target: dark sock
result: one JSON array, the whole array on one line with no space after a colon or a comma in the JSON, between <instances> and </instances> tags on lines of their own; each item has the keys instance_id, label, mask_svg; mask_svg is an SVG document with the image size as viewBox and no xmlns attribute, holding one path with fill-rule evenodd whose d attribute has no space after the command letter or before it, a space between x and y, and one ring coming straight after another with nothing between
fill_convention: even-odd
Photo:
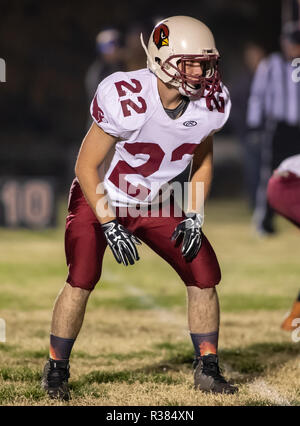
<instances>
[{"instance_id":1,"label":"dark sock","mask_svg":"<svg viewBox=\"0 0 300 426\"><path fill-rule=\"evenodd\" d=\"M66 339L55 336L51 334L50 335L50 358L54 360L68 360L70 357L71 352L75 341L75 339Z\"/></svg>"},{"instance_id":2,"label":"dark sock","mask_svg":"<svg viewBox=\"0 0 300 426\"><path fill-rule=\"evenodd\" d=\"M194 346L195 352L195 356L197 359L201 356L204 356L210 354L217 354L218 346L218 331L214 332L204 334L200 334L190 333L192 341Z\"/></svg>"},{"instance_id":3,"label":"dark sock","mask_svg":"<svg viewBox=\"0 0 300 426\"><path fill-rule=\"evenodd\" d=\"M300 292L299 292L297 300L298 301L300 302Z\"/></svg>"}]
</instances>

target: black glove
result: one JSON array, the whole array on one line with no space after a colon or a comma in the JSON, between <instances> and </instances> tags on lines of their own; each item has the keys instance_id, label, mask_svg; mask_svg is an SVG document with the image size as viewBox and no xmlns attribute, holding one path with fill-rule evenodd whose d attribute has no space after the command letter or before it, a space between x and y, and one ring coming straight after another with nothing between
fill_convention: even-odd
<instances>
[{"instance_id":1,"label":"black glove","mask_svg":"<svg viewBox=\"0 0 300 426\"><path fill-rule=\"evenodd\" d=\"M141 244L141 242L129 231L119 224L117 220L114 220L107 223L101 225L108 244L112 251L116 260L120 264L122 263L126 266L128 266L128 262L132 265L139 260L139 256L135 244Z\"/></svg>"},{"instance_id":2,"label":"black glove","mask_svg":"<svg viewBox=\"0 0 300 426\"><path fill-rule=\"evenodd\" d=\"M182 241L182 254L188 262L191 262L197 255L201 247L202 239L202 233L201 228L203 224L203 218L200 214L196 213L187 213L185 218L176 228L171 238L172 241L176 240L176 246L179 246Z\"/></svg>"}]
</instances>

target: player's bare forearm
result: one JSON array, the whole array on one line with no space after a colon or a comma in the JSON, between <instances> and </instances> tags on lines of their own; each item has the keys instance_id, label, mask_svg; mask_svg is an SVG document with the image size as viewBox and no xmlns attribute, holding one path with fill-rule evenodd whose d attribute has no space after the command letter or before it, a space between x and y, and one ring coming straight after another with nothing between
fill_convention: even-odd
<instances>
[{"instance_id":1,"label":"player's bare forearm","mask_svg":"<svg viewBox=\"0 0 300 426\"><path fill-rule=\"evenodd\" d=\"M92 168L88 169L87 167L83 173L81 172L76 173L78 179L83 193L85 198L97 217L100 223L103 224L115 219L115 215L112 209L109 208L109 204L105 194L97 194L97 188L99 188L100 181L98 176L97 169ZM97 204L101 201L102 206L101 213L99 207L97 210Z\"/></svg>"},{"instance_id":2,"label":"player's bare forearm","mask_svg":"<svg viewBox=\"0 0 300 426\"><path fill-rule=\"evenodd\" d=\"M206 200L208 196L210 191L213 174L213 137L211 136L207 138L199 145L194 154L192 171L191 176L191 180L189 185L188 212L196 212L201 213L203 210L203 204ZM204 193L202 198L197 191L197 183L203 183L203 189Z\"/></svg>"},{"instance_id":3,"label":"player's bare forearm","mask_svg":"<svg viewBox=\"0 0 300 426\"><path fill-rule=\"evenodd\" d=\"M82 190L87 201L97 217L100 223L105 223L115 219L114 213L109 207L106 197L103 193L97 194L98 185L101 183L98 172L98 167L102 164L117 139L107 134L95 124L93 124L83 141L81 148L79 152L75 168L75 172L80 184ZM101 199L102 207L104 207L103 212L99 216L99 208L97 212L97 205Z\"/></svg>"}]
</instances>

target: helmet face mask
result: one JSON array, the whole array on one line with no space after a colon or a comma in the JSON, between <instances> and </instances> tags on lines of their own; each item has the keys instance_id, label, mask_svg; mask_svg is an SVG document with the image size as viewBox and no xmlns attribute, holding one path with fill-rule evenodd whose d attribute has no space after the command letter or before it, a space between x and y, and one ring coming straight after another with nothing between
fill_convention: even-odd
<instances>
[{"instance_id":1,"label":"helmet face mask","mask_svg":"<svg viewBox=\"0 0 300 426\"><path fill-rule=\"evenodd\" d=\"M169 83L170 85L174 79L173 85L176 86L179 84L179 89L180 93L193 99L199 99L211 92L216 92L220 82L220 77L218 69L218 55L211 56L189 55L171 55L161 66L161 70L173 79ZM187 72L187 67L193 63L200 63L202 72L201 75L193 74ZM170 72L170 68L172 69L172 73ZM206 94L205 91L209 91Z\"/></svg>"},{"instance_id":2,"label":"helmet face mask","mask_svg":"<svg viewBox=\"0 0 300 426\"><path fill-rule=\"evenodd\" d=\"M147 50L141 34L141 41L147 56L147 62L148 68L152 71L165 83L177 88L182 95L190 97L192 99L199 99L202 97L212 97L219 88L220 84L220 75L218 69L218 62L219 54L215 46L213 35L207 26L200 21L190 17L184 16L175 16L164 20L156 25L150 37ZM194 63L200 63L202 72L199 76L194 72L190 73L190 66Z\"/></svg>"}]
</instances>

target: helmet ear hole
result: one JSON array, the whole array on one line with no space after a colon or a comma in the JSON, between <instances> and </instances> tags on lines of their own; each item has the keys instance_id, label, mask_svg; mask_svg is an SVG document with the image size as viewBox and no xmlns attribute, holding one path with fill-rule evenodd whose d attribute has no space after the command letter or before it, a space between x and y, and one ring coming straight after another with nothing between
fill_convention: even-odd
<instances>
[{"instance_id":1,"label":"helmet ear hole","mask_svg":"<svg viewBox=\"0 0 300 426\"><path fill-rule=\"evenodd\" d=\"M157 57L155 57L155 62L159 64L160 66L161 62L161 59Z\"/></svg>"}]
</instances>

